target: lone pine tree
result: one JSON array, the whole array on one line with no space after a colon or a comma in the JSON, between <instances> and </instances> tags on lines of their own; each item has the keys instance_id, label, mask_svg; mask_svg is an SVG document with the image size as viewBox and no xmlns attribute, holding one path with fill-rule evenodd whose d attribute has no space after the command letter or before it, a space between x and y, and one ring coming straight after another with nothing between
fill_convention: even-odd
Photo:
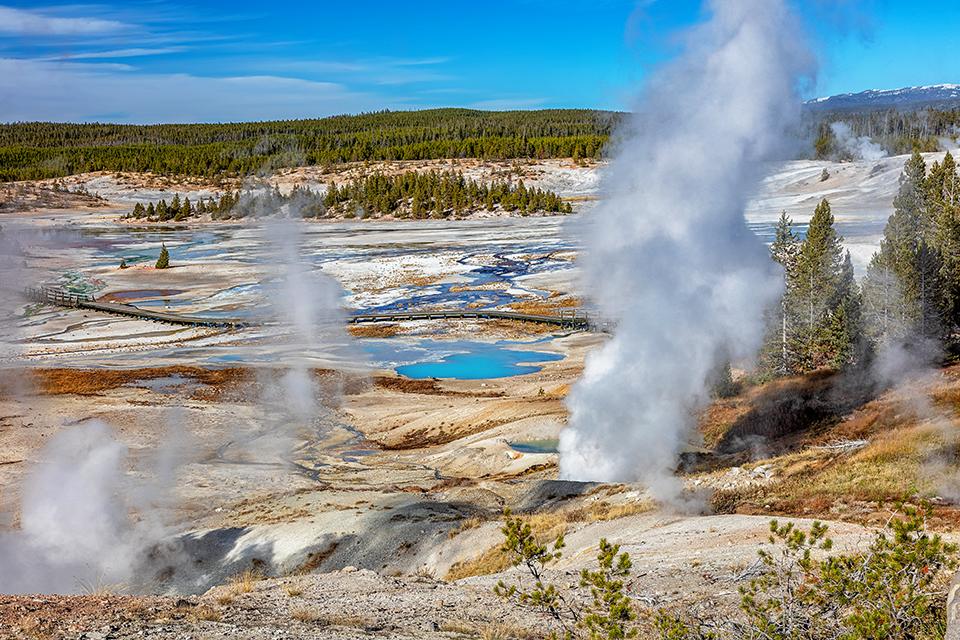
<instances>
[{"instance_id":1,"label":"lone pine tree","mask_svg":"<svg viewBox=\"0 0 960 640\"><path fill-rule=\"evenodd\" d=\"M169 268L169 253L165 245L162 245L160 253L155 266L158 269L164 269Z\"/></svg>"}]
</instances>

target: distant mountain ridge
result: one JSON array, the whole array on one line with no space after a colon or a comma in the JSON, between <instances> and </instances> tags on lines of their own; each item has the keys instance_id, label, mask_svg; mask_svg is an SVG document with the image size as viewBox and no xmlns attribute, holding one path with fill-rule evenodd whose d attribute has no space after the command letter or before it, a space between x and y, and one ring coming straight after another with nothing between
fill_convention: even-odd
<instances>
[{"instance_id":1,"label":"distant mountain ridge","mask_svg":"<svg viewBox=\"0 0 960 640\"><path fill-rule=\"evenodd\" d=\"M808 100L805 104L807 109L818 112L829 111L868 111L890 109L906 111L932 107L942 108L951 107L960 107L960 84L938 84L885 90L871 89L856 93L848 93Z\"/></svg>"}]
</instances>

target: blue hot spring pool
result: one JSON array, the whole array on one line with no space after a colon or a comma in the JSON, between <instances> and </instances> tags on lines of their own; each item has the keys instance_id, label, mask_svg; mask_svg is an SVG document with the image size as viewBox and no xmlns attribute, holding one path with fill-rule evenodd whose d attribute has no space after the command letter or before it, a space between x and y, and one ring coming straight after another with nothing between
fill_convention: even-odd
<instances>
[{"instance_id":1,"label":"blue hot spring pool","mask_svg":"<svg viewBox=\"0 0 960 640\"><path fill-rule=\"evenodd\" d=\"M370 341L364 344L364 348L373 360L394 368L400 374L413 379L436 378L471 380L501 378L536 372L541 369L538 363L562 360L564 356L558 353L515 349L513 346L535 344L541 341L524 342L502 341L492 343L468 341L442 341L425 339L412 343L399 343L390 340Z\"/></svg>"}]
</instances>

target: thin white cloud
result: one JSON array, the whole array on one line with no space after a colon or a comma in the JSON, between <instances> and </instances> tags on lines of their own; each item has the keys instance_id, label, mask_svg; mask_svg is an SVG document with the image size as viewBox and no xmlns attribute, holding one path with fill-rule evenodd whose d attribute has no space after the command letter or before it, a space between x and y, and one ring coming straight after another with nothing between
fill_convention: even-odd
<instances>
[{"instance_id":1,"label":"thin white cloud","mask_svg":"<svg viewBox=\"0 0 960 640\"><path fill-rule=\"evenodd\" d=\"M55 17L39 11L31 11L0 5L0 34L23 36L72 36L111 33L130 28L130 26L118 21L89 17Z\"/></svg>"},{"instance_id":2,"label":"thin white cloud","mask_svg":"<svg viewBox=\"0 0 960 640\"><path fill-rule=\"evenodd\" d=\"M163 55L182 52L186 50L186 47L163 47L159 48L135 48L117 49L102 51L76 52L59 56L52 56L38 59L41 61L58 61L75 60L98 59L107 59L141 57Z\"/></svg>"},{"instance_id":3,"label":"thin white cloud","mask_svg":"<svg viewBox=\"0 0 960 640\"><path fill-rule=\"evenodd\" d=\"M146 123L167 122L208 122L319 117L327 115L408 106L396 98L353 91L341 84L267 75L228 77L204 77L188 74L159 74L133 73L119 65L91 64L8 58L0 58L0 122L23 121L104 121Z\"/></svg>"},{"instance_id":4,"label":"thin white cloud","mask_svg":"<svg viewBox=\"0 0 960 640\"><path fill-rule=\"evenodd\" d=\"M454 79L449 75L435 71L431 68L451 60L445 57L420 58L405 58L379 57L350 60L315 60L307 59L285 60L261 60L256 63L258 68L272 72L283 71L304 74L322 74L330 76L345 76L352 82L366 83L378 85L399 85L448 81Z\"/></svg>"},{"instance_id":5,"label":"thin white cloud","mask_svg":"<svg viewBox=\"0 0 960 640\"><path fill-rule=\"evenodd\" d=\"M393 59L392 64L396 66L418 66L442 64L450 61L452 59L448 57L428 57L430 58L407 59Z\"/></svg>"}]
</instances>

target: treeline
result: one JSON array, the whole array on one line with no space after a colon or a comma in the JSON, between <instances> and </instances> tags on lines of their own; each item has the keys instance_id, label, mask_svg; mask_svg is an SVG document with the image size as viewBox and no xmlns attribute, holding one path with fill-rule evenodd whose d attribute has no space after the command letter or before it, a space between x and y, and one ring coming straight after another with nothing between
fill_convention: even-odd
<instances>
[{"instance_id":1,"label":"treeline","mask_svg":"<svg viewBox=\"0 0 960 640\"><path fill-rule=\"evenodd\" d=\"M842 239L836 231L829 203L822 200L813 215L805 239L799 240L788 217L782 213L770 256L784 267L785 287L780 306L771 314L769 331L761 357L761 369L765 374L784 375L807 372L820 367L842 368L868 360L879 344L894 343L910 348L951 338L960 326L960 181L953 156L947 153L942 164L937 162L928 170L919 152L915 152L904 168L894 206L877 253L873 257L861 284L855 281L849 253L842 250Z\"/></svg>"},{"instance_id":2,"label":"treeline","mask_svg":"<svg viewBox=\"0 0 960 640\"><path fill-rule=\"evenodd\" d=\"M137 203L126 218L153 222L184 221L207 214L214 220L233 219L264 215L292 215L307 218L334 217L378 217L389 215L401 218L442 218L464 215L474 210L502 211L524 215L540 213L572 213L572 207L553 192L536 188L527 188L521 180L516 185L506 182L495 182L488 185L466 178L459 172L411 172L391 176L375 174L341 185L330 184L325 194L296 185L288 195L283 195L276 187L227 192L216 198L201 199L195 202L175 196L169 204L164 199L156 203Z\"/></svg>"},{"instance_id":3,"label":"treeline","mask_svg":"<svg viewBox=\"0 0 960 640\"><path fill-rule=\"evenodd\" d=\"M156 205L152 202L145 204L138 202L124 218L153 222L182 222L209 214L212 220L237 219L255 216L278 215L294 215L305 218L315 218L324 216L326 212L322 194L296 185L289 195L284 195L276 188L253 189L245 191L228 191L217 197L200 199L192 203L188 197L181 201L179 194L175 194L170 204L162 199Z\"/></svg>"},{"instance_id":4,"label":"treeline","mask_svg":"<svg viewBox=\"0 0 960 640\"><path fill-rule=\"evenodd\" d=\"M923 152L940 150L940 139L946 137L956 137L960 131L960 109L938 110L901 111L894 110L827 114L820 114L815 122L816 132L814 150L815 156L820 159L828 158L835 138L829 126L835 122L843 122L849 125L853 134L858 137L867 137L879 144L891 155L903 155L917 149Z\"/></svg>"},{"instance_id":5,"label":"treeline","mask_svg":"<svg viewBox=\"0 0 960 640\"><path fill-rule=\"evenodd\" d=\"M42 179L96 170L152 172L166 174L214 176L219 174L245 175L285 166L312 165L371 160L417 160L443 158L597 158L622 114L592 110L552 110L492 112L461 109L436 109L406 112L384 112L310 120L218 124L136 125L47 123L20 123L0 125L0 180Z\"/></svg>"},{"instance_id":6,"label":"treeline","mask_svg":"<svg viewBox=\"0 0 960 640\"><path fill-rule=\"evenodd\" d=\"M464 177L460 172L407 172L397 175L374 174L340 186L331 183L323 203L331 210L348 214L357 208L366 215L392 215L416 218L460 216L469 210L508 211L524 215L541 212L572 213L572 207L553 192L525 186L522 180L515 185L500 181L487 185Z\"/></svg>"},{"instance_id":7,"label":"treeline","mask_svg":"<svg viewBox=\"0 0 960 640\"><path fill-rule=\"evenodd\" d=\"M463 109L437 109L420 111L382 112L317 119L240 123L139 125L48 123L36 122L0 124L0 181L44 179L98 170L197 176L245 176L291 166L334 164L353 161L419 160L449 158L511 159L516 158L600 158L607 140L626 114L582 109L492 112ZM846 122L856 136L866 136L881 144L890 154L938 150L940 138L958 135L960 109L896 112L896 110L810 114L807 131L815 142L812 155L829 158L833 135L829 125L836 121Z\"/></svg>"}]
</instances>

